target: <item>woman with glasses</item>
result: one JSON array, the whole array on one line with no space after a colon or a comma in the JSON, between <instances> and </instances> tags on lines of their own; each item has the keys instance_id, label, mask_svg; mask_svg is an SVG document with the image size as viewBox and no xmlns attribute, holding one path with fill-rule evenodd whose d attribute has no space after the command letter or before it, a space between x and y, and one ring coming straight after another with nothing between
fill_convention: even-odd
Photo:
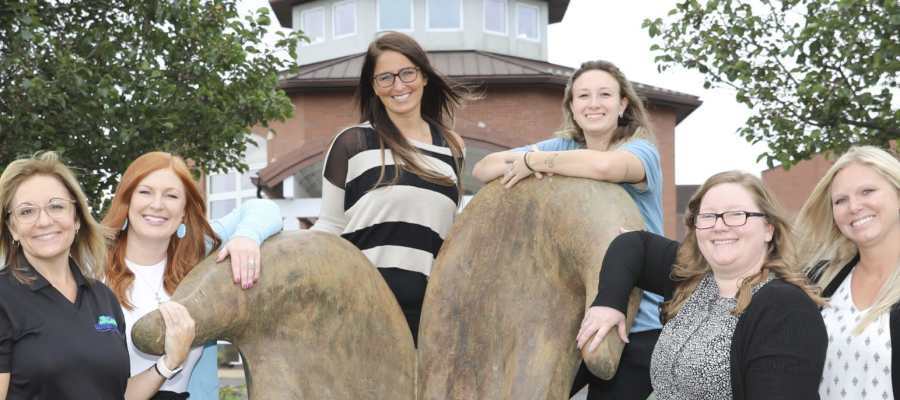
<instances>
[{"instance_id":1,"label":"woman with glasses","mask_svg":"<svg viewBox=\"0 0 900 400\"><path fill-rule=\"evenodd\" d=\"M799 259L822 288L830 303L821 310L829 335L827 361L819 391L822 399L894 399L900 392L900 353L893 349L900 339L900 233L900 161L888 152L872 146L853 147L838 159L818 183L797 217L799 237L804 239Z\"/></svg>"},{"instance_id":2,"label":"woman with glasses","mask_svg":"<svg viewBox=\"0 0 900 400\"><path fill-rule=\"evenodd\" d=\"M242 206L221 219L207 223L205 201L186 164L181 158L165 152L151 152L138 157L124 172L103 224L116 233L109 250L105 280L117 297L126 321L131 375L126 398L179 399L218 399L216 343L190 348L194 335L193 319L180 304L167 301L180 282L211 250L218 249L219 262L229 256L234 282L246 289L253 286L260 274L260 243L282 228L279 206L269 200L255 199L242 202ZM141 352L133 344L130 333L135 321L158 308L166 321L166 336L172 338L162 357Z\"/></svg>"},{"instance_id":3,"label":"woman with glasses","mask_svg":"<svg viewBox=\"0 0 900 400\"><path fill-rule=\"evenodd\" d=\"M424 50L410 36L390 31L376 38L368 48L362 68L356 98L361 122L337 134L328 151L324 167L321 213L313 229L340 235L358 247L379 270L400 304L415 340L417 336L419 317L431 266L452 224L461 196L460 172L464 154L462 138L450 130L454 112L463 100L463 94L433 69Z\"/></svg>"},{"instance_id":4,"label":"woman with glasses","mask_svg":"<svg viewBox=\"0 0 900 400\"><path fill-rule=\"evenodd\" d=\"M791 262L793 244L788 225L758 178L742 172L732 171L716 174L707 180L689 202L686 223L689 231L682 245L649 232L638 231L622 234L611 243L603 262L598 294L583 322L577 338L578 347L594 348L612 328L625 340L625 311L630 290L635 286L663 294L666 300L661 310L665 324L653 353L650 372L656 399L817 399L828 339L818 307L822 302Z\"/></svg>"},{"instance_id":5,"label":"woman with glasses","mask_svg":"<svg viewBox=\"0 0 900 400\"><path fill-rule=\"evenodd\" d=\"M126 389L128 358L125 342L125 321L114 294L100 280L106 255L105 231L91 216L86 198L72 172L50 151L28 159L21 159L8 164L0 177L0 264L0 395L0 399L122 399Z\"/></svg>"},{"instance_id":6,"label":"woman with glasses","mask_svg":"<svg viewBox=\"0 0 900 400\"><path fill-rule=\"evenodd\" d=\"M554 138L532 145L490 154L473 166L473 175L484 183L502 177L501 182L508 188L532 175L540 179L543 174L555 174L593 179L621 184L638 207L647 230L663 235L661 198L662 188L662 174L659 155L654 143L643 102L621 70L611 63L604 61L584 62L571 76L564 92L563 109L563 130ZM644 292L639 311L631 330L630 343L625 346L616 375L608 382L592 375L583 364L573 384L573 394L589 383L588 400L611 399L645 399L651 390L649 372L650 355L661 328L658 309L662 299L658 294Z\"/></svg>"}]
</instances>

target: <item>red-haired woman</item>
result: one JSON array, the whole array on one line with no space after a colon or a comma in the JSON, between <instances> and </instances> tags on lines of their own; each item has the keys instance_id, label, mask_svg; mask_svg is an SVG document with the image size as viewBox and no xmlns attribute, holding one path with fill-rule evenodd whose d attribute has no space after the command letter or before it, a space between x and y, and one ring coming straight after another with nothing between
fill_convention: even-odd
<instances>
[{"instance_id":1,"label":"red-haired woman","mask_svg":"<svg viewBox=\"0 0 900 400\"><path fill-rule=\"evenodd\" d=\"M228 215L211 223L207 222L205 202L183 159L165 152L150 152L136 159L124 173L103 224L119 231L110 249L105 279L122 306L126 321L131 373L126 398L183 399L190 393L190 399L217 399L216 357L214 344L208 345L205 351L199 347L189 349L194 333L193 321L185 309L176 303L167 301L179 283L211 250L219 248L218 260L230 257L235 282L248 289L259 277L260 243L282 228L279 207L269 200L250 200ZM159 307L166 324L166 354L160 357L141 352L134 347L130 332L135 320Z\"/></svg>"}]
</instances>

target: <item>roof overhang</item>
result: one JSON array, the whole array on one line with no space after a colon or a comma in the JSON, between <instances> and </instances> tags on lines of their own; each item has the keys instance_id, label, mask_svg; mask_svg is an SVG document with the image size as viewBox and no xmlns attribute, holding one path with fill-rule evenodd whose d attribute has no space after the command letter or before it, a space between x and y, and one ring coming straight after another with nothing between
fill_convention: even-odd
<instances>
[{"instance_id":1,"label":"roof overhang","mask_svg":"<svg viewBox=\"0 0 900 400\"><path fill-rule=\"evenodd\" d=\"M310 2L316 0L269 0L269 3L275 14L281 26L285 28L293 28L292 20L293 12L292 14L293 7L301 4ZM547 0L548 4L548 23L551 24L561 22L567 10L570 0Z\"/></svg>"}]
</instances>

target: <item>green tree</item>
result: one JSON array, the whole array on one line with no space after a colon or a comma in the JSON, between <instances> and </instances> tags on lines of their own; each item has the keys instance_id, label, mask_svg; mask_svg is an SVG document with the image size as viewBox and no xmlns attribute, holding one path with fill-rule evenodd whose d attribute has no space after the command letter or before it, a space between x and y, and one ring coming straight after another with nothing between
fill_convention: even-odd
<instances>
[{"instance_id":1,"label":"green tree","mask_svg":"<svg viewBox=\"0 0 900 400\"><path fill-rule=\"evenodd\" d=\"M766 160L770 167L777 161L788 166L819 153L839 152L854 144L871 144L884 147L900 136L900 113L891 103L898 94L898 72L900 68L900 7L896 0L708 0L702 4L696 0L679 1L665 18L644 21L644 26L656 43L652 45L660 71L677 64L704 73L706 88L714 85L735 88L737 101L751 107L752 115L737 132L751 143L767 142L770 150L758 158Z\"/></svg>"},{"instance_id":2,"label":"green tree","mask_svg":"<svg viewBox=\"0 0 900 400\"><path fill-rule=\"evenodd\" d=\"M171 151L193 161L204 172L222 171L231 168L247 169L240 158L246 147L246 135L250 126L288 118L294 110L289 99L277 86L279 72L295 69L298 42L305 39L300 33L278 34L273 47L264 42L270 22L268 9L259 9L253 15L240 18L234 0L160 0L46 1L0 1L0 168L17 158L42 150L59 150L70 165L79 170L81 183L91 198L95 212L105 207L104 201L129 163L142 153L153 150Z\"/></svg>"}]
</instances>

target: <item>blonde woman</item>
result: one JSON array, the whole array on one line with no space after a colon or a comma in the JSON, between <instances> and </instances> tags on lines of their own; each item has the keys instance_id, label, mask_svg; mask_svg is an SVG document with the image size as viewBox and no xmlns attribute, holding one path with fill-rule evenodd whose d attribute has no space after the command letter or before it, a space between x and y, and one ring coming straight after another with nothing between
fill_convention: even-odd
<instances>
[{"instance_id":1,"label":"blonde woman","mask_svg":"<svg viewBox=\"0 0 900 400\"><path fill-rule=\"evenodd\" d=\"M531 145L488 155L474 166L473 175L483 183L498 178L508 188L533 175L539 178L544 174L555 174L592 179L620 184L636 204L648 231L663 235L661 198L662 188L662 173L659 154L653 142L646 111L640 98L621 70L610 62L599 60L584 62L571 76L565 90L562 109L564 117L563 128L557 137ZM616 377L609 381L604 381L592 375L584 365L578 370L573 387L572 395L589 383L588 400L597 400L610 398L644 400L651 391L649 372L650 355L661 329L658 309L662 299L658 294L644 292L638 315L631 330L630 343L625 347Z\"/></svg>"},{"instance_id":2,"label":"blonde woman","mask_svg":"<svg viewBox=\"0 0 900 400\"><path fill-rule=\"evenodd\" d=\"M886 151L870 146L853 147L837 160L817 185L798 215L798 230L805 243L800 260L823 289L824 296L829 298L829 305L821 310L829 336L827 360L819 390L822 399L893 399L900 387L900 354L892 349L900 340L900 313L897 306L900 301L900 161Z\"/></svg>"},{"instance_id":3,"label":"blonde woman","mask_svg":"<svg viewBox=\"0 0 900 400\"><path fill-rule=\"evenodd\" d=\"M660 292L667 300L663 307L664 326L653 353L650 372L656 400L695 399L816 399L828 338L817 305L823 303L788 257L793 254L792 238L787 224L759 179L746 173L731 171L714 175L705 182L689 202L686 223L689 231L683 244L646 232L631 232L621 235L611 243L603 262L598 295L585 317L577 339L579 347L595 348L612 328L625 340L625 309L630 291L634 286Z\"/></svg>"}]
</instances>

